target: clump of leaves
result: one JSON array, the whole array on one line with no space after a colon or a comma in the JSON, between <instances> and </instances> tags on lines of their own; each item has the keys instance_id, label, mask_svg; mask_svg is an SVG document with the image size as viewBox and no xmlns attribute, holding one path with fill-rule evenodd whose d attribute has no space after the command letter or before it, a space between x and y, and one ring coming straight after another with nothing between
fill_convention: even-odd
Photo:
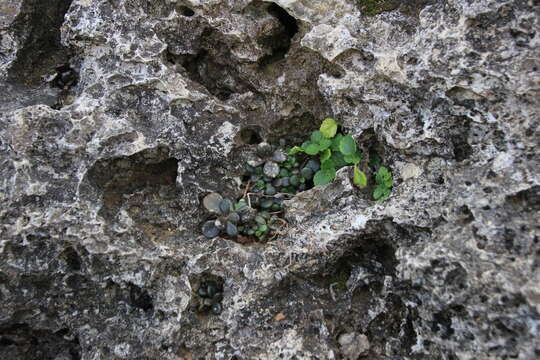
<instances>
[{"instance_id":1,"label":"clump of leaves","mask_svg":"<svg viewBox=\"0 0 540 360\"><path fill-rule=\"evenodd\" d=\"M213 238L217 236L221 233L225 233L231 237L236 237L238 234L238 230L237 225L240 220L240 216L237 211L239 210L238 204L234 205L231 200L225 199L218 193L209 193L203 200L204 207L211 213L217 216L215 219L206 221L202 226L202 233L208 238Z\"/></svg>"},{"instance_id":2,"label":"clump of leaves","mask_svg":"<svg viewBox=\"0 0 540 360\"><path fill-rule=\"evenodd\" d=\"M383 201L387 199L390 195L393 184L393 178L391 173L388 169L384 167L380 167L377 172L375 176L376 183L377 185L374 190L373 195L374 199L379 201Z\"/></svg>"},{"instance_id":3,"label":"clump of leaves","mask_svg":"<svg viewBox=\"0 0 540 360\"><path fill-rule=\"evenodd\" d=\"M309 141L303 143L302 146L295 146L289 152L290 155L300 152L313 156L318 154L320 162L320 168L314 175L313 182L315 186L325 185L331 182L335 179L337 169L347 165L355 165L353 179L354 183L361 187L367 186L367 178L364 172L361 171L358 166L362 158L360 151L352 135L343 135L337 132L339 125L333 118L327 118L322 123L319 130L313 132L310 137Z\"/></svg>"}]
</instances>

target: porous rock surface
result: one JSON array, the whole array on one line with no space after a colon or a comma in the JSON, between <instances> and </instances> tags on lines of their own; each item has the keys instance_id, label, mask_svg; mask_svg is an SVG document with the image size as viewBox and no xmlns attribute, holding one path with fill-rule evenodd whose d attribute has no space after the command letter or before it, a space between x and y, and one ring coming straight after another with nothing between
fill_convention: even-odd
<instances>
[{"instance_id":1,"label":"porous rock surface","mask_svg":"<svg viewBox=\"0 0 540 360\"><path fill-rule=\"evenodd\" d=\"M535 0L273 0L2 0L0 10L0 359L352 359L355 347L365 359L534 359L540 357L540 246L538 242L540 199L539 143L540 55L539 1ZM391 198L380 204L351 184L351 169L342 169L334 183L299 194L286 205L287 230L267 246L242 245L223 238L205 239L199 225L207 218L200 201L209 191L237 197L242 166L257 142L282 138L294 145L328 116L334 116L361 143L376 147L396 179ZM219 315L200 314L196 309L196 288L209 277L224 282L223 312ZM65 70L75 79L67 85L58 79Z\"/></svg>"}]
</instances>

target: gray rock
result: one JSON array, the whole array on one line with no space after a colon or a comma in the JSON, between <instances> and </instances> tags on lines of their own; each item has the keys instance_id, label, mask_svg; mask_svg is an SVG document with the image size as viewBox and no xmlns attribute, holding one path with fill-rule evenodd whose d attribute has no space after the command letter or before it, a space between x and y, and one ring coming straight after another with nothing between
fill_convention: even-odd
<instances>
[{"instance_id":1,"label":"gray rock","mask_svg":"<svg viewBox=\"0 0 540 360\"><path fill-rule=\"evenodd\" d=\"M43 1L4 0L0 2L0 310L0 359L52 359L66 355L82 359L287 359L340 358L344 347L336 341L344 332L366 334L371 347L366 356L381 359L537 359L540 285L538 278L540 171L538 160L538 37L540 32L536 1L461 0L373 1L373 8L358 0L306 1L239 1L57 0ZM202 240L201 225L209 216L200 200L211 190L235 200L246 192L240 181L243 166L261 139L286 139L287 146L299 145L330 115L361 144L364 158L373 160L375 150L395 176L391 199L374 203L371 188L360 189L351 183L352 168L342 168L332 184L304 191L283 203L285 218L279 234L266 245L253 244L249 238ZM224 284L221 315L200 314L194 292L199 283L211 280ZM260 165L271 159L273 151L258 160Z\"/></svg>"},{"instance_id":2,"label":"gray rock","mask_svg":"<svg viewBox=\"0 0 540 360\"><path fill-rule=\"evenodd\" d=\"M354 332L350 333L346 333L341 335L338 339L339 345L340 343L342 353L345 359L352 360L356 360L360 356L365 355L369 351L370 347L370 343L368 339L365 335Z\"/></svg>"}]
</instances>

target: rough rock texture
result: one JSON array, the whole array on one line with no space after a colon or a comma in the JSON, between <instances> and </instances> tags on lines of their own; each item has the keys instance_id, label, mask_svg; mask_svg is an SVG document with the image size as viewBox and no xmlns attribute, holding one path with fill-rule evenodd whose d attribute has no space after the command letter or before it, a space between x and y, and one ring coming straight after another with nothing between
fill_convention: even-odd
<instances>
[{"instance_id":1,"label":"rough rock texture","mask_svg":"<svg viewBox=\"0 0 540 360\"><path fill-rule=\"evenodd\" d=\"M540 199L539 139L540 65L539 1L533 0L280 0L2 0L0 6L0 359L341 359L354 357L338 340L349 332L370 342L365 359L532 359L540 357L540 246L538 242ZM209 240L200 235L199 225L207 218L200 201L209 192L238 195L240 168L258 141L284 138L291 144L306 136L325 116L335 116L362 144L376 145L397 181L390 199L380 205L350 183L350 169L343 169L334 183L299 194L287 204L288 231L267 246L245 246L220 238ZM218 316L197 313L194 290L207 278L224 282L223 312Z\"/></svg>"}]
</instances>

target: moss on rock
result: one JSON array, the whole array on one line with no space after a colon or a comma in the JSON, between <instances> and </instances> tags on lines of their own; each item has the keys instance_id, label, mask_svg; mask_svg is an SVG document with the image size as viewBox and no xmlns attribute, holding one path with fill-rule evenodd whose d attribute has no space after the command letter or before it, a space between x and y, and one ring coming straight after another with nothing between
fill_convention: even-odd
<instances>
[{"instance_id":1,"label":"moss on rock","mask_svg":"<svg viewBox=\"0 0 540 360\"><path fill-rule=\"evenodd\" d=\"M395 0L358 0L358 4L363 13L367 15L372 16L385 12L395 10L399 6L399 2Z\"/></svg>"}]
</instances>

